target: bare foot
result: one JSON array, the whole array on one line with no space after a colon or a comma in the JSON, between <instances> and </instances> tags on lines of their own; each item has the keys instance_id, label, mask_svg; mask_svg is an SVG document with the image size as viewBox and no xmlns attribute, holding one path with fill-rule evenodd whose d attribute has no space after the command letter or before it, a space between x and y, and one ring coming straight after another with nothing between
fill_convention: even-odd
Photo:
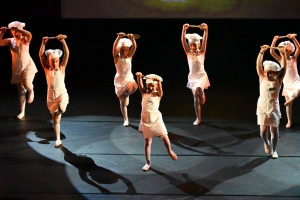
<instances>
[{"instance_id":1,"label":"bare foot","mask_svg":"<svg viewBox=\"0 0 300 200\"><path fill-rule=\"evenodd\" d=\"M174 160L177 160L178 158L176 154L171 150L169 153L170 157Z\"/></svg>"},{"instance_id":2,"label":"bare foot","mask_svg":"<svg viewBox=\"0 0 300 200\"><path fill-rule=\"evenodd\" d=\"M22 119L25 115L23 112L21 113L17 116L17 119Z\"/></svg>"},{"instance_id":3,"label":"bare foot","mask_svg":"<svg viewBox=\"0 0 300 200\"><path fill-rule=\"evenodd\" d=\"M194 125L196 126L200 124L201 122L201 120L198 120L198 117L193 124Z\"/></svg>"},{"instance_id":4,"label":"bare foot","mask_svg":"<svg viewBox=\"0 0 300 200\"><path fill-rule=\"evenodd\" d=\"M293 123L289 122L286 124L286 128L291 128L292 124Z\"/></svg>"},{"instance_id":5,"label":"bare foot","mask_svg":"<svg viewBox=\"0 0 300 200\"><path fill-rule=\"evenodd\" d=\"M29 92L28 100L27 101L29 104L33 102L34 98L34 92L32 89L32 92Z\"/></svg>"},{"instance_id":6,"label":"bare foot","mask_svg":"<svg viewBox=\"0 0 300 200\"><path fill-rule=\"evenodd\" d=\"M124 120L123 126L126 127L130 126L129 125L129 121L128 120Z\"/></svg>"}]
</instances>

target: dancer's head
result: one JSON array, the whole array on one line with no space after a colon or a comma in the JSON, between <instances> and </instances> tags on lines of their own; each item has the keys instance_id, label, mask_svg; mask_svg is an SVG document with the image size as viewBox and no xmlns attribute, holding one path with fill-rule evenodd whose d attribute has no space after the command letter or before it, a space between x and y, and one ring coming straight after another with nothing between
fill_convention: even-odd
<instances>
[{"instance_id":1,"label":"dancer's head","mask_svg":"<svg viewBox=\"0 0 300 200\"><path fill-rule=\"evenodd\" d=\"M45 51L45 53L48 59L49 64L51 68L57 70L59 68L60 58L62 56L63 52L59 49L54 49L56 50L50 49L49 49Z\"/></svg>"},{"instance_id":2,"label":"dancer's head","mask_svg":"<svg viewBox=\"0 0 300 200\"><path fill-rule=\"evenodd\" d=\"M117 49L119 52L121 57L127 57L128 54L130 50L130 48L132 45L132 41L130 39L126 38L121 38L118 43L117 45Z\"/></svg>"},{"instance_id":3,"label":"dancer's head","mask_svg":"<svg viewBox=\"0 0 300 200\"><path fill-rule=\"evenodd\" d=\"M156 92L157 92L158 82L158 81L162 82L163 81L161 77L155 74L151 74L147 75L143 78L146 79L146 89L147 89L149 93Z\"/></svg>"},{"instance_id":4,"label":"dancer's head","mask_svg":"<svg viewBox=\"0 0 300 200\"><path fill-rule=\"evenodd\" d=\"M284 41L280 43L279 43L278 47L283 46L284 46L288 57L290 55L295 51L295 46L292 42L288 41Z\"/></svg>"},{"instance_id":5,"label":"dancer's head","mask_svg":"<svg viewBox=\"0 0 300 200\"><path fill-rule=\"evenodd\" d=\"M268 78L269 81L274 81L274 79L277 75L281 69L281 67L276 63L272 61L267 60L263 62L264 72L264 76Z\"/></svg>"},{"instance_id":6,"label":"dancer's head","mask_svg":"<svg viewBox=\"0 0 300 200\"><path fill-rule=\"evenodd\" d=\"M186 34L185 36L188 41L189 47L191 51L195 52L201 48L201 41L202 37L196 33L192 33L194 34Z\"/></svg>"},{"instance_id":7,"label":"dancer's head","mask_svg":"<svg viewBox=\"0 0 300 200\"><path fill-rule=\"evenodd\" d=\"M15 27L19 29L23 29L24 26L25 28L25 23L23 23L18 21L14 21L8 24L8 28L10 28L12 36L18 39L20 39L22 35L23 34L19 32L14 30Z\"/></svg>"}]
</instances>

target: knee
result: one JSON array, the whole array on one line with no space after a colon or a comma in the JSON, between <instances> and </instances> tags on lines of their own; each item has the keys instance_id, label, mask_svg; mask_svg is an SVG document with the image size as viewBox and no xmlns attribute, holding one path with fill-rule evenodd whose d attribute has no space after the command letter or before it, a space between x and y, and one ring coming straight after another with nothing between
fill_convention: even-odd
<instances>
[{"instance_id":1,"label":"knee","mask_svg":"<svg viewBox=\"0 0 300 200\"><path fill-rule=\"evenodd\" d=\"M149 138L145 140L145 146L151 146L152 142L152 141L151 137L149 140Z\"/></svg>"},{"instance_id":2,"label":"knee","mask_svg":"<svg viewBox=\"0 0 300 200\"><path fill-rule=\"evenodd\" d=\"M23 95L22 96L26 94L27 91L25 87L24 86L20 86L18 90L19 95Z\"/></svg>"}]
</instances>

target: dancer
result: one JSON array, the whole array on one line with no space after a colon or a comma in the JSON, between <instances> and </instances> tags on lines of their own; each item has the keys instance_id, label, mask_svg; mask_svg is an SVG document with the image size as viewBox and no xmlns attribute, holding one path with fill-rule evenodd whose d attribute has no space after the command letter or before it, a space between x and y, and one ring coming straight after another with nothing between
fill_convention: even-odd
<instances>
[{"instance_id":1,"label":"dancer","mask_svg":"<svg viewBox=\"0 0 300 200\"><path fill-rule=\"evenodd\" d=\"M139 131L143 133L144 139L144 149L146 161L145 167L141 168L145 171L148 171L151 165L150 158L151 151L152 137L159 136L163 141L167 149L168 153L173 160L178 160L177 155L172 151L170 142L167 130L162 119L161 112L158 110L161 98L163 94L162 86L161 81L162 83L162 78L154 74L149 75L145 76L146 82L146 87L144 87L142 79L142 75L141 71L136 73L139 89L142 95L142 108L141 119L139 129Z\"/></svg>"},{"instance_id":2,"label":"dancer","mask_svg":"<svg viewBox=\"0 0 300 200\"><path fill-rule=\"evenodd\" d=\"M29 45L32 39L32 35L29 31L22 29L25 27L25 23L22 23L18 21L15 21L8 24L8 28L9 28L13 37L11 38L1 39L6 31L7 27L0 27L0 46L9 46L11 51L12 59L12 71L11 84L16 84L18 91L19 102L20 108L20 112L17 116L18 119L22 119L25 115L26 95L27 90L28 92L28 97L27 102L32 103L34 99L33 80L35 76L35 73L37 73L37 69L35 64L30 56L29 51Z\"/></svg>"},{"instance_id":3,"label":"dancer","mask_svg":"<svg viewBox=\"0 0 300 200\"><path fill-rule=\"evenodd\" d=\"M260 94L257 105L257 113L258 125L260 125L260 135L264 142L264 148L266 153L272 155L272 158L277 158L278 155L276 150L279 136L279 125L281 116L278 97L281 86L286 70L287 59L286 58L285 50L280 50L281 57L280 64L281 62L281 67L276 63L272 61L265 61L262 63L264 52L270 47L267 45L262 45L257 58L256 67L259 78L260 88ZM271 142L270 144L268 129L270 129L271 135ZM270 150L272 145L272 151Z\"/></svg>"},{"instance_id":4,"label":"dancer","mask_svg":"<svg viewBox=\"0 0 300 200\"><path fill-rule=\"evenodd\" d=\"M49 110L52 115L54 132L56 137L55 148L59 147L62 143L60 139L60 123L62 114L66 111L67 104L69 103L69 98L66 87L64 82L65 76L65 70L68 62L69 56L69 50L65 40L63 39L62 35L55 36L62 44L64 52L64 56L62 61L60 64L60 57L62 56L63 52L59 49L54 50L50 49L45 52L45 46L48 40L48 37L43 37L42 42L39 53L40 61L45 72L48 87L47 96L47 105ZM48 63L44 55L45 53L48 59Z\"/></svg>"},{"instance_id":5,"label":"dancer","mask_svg":"<svg viewBox=\"0 0 300 200\"><path fill-rule=\"evenodd\" d=\"M132 58L135 53L137 47L136 42L132 34L127 34L129 38L123 38L126 33L120 32L117 37L113 45L112 53L114 58L115 67L117 72L114 79L115 91L120 103L120 107L124 120L123 126L129 126L129 122L127 110L127 106L129 105L129 96L134 93L137 89L137 84L134 79L133 75L131 71L131 66Z\"/></svg>"},{"instance_id":6,"label":"dancer","mask_svg":"<svg viewBox=\"0 0 300 200\"><path fill-rule=\"evenodd\" d=\"M288 34L287 37L288 38L294 42L286 41L280 43L279 46L284 46L286 50L287 64L287 72L283 80L283 84L284 86L282 91L282 95L285 96L286 101L284 105L286 106L286 112L288 121L286 125L286 128L290 128L292 125L292 111L293 101L299 96L300 92L300 79L297 68L297 59L299 55L300 44L299 43L296 38L296 34ZM271 55L279 62L281 60L281 56L276 53L274 48L271 48L270 51ZM271 47L275 47L276 43L277 42L279 37L278 36L274 36L271 46ZM293 56L291 54L294 52ZM295 44L296 46L296 51L295 48Z\"/></svg>"},{"instance_id":7,"label":"dancer","mask_svg":"<svg viewBox=\"0 0 300 200\"><path fill-rule=\"evenodd\" d=\"M204 89L207 89L210 85L210 83L206 72L204 68L204 61L206 50L208 35L208 28L207 24L203 23L198 27L204 31L203 38L196 33L190 34L186 34L186 30L189 28L189 24L184 24L182 30L181 40L183 48L187 56L188 63L190 72L189 71L187 87L191 89L193 94L194 100L194 106L196 115L196 119L193 125L199 125L201 122L201 106L205 103L206 99ZM187 45L186 39L188 39L188 43ZM202 44L201 40L202 38Z\"/></svg>"}]
</instances>

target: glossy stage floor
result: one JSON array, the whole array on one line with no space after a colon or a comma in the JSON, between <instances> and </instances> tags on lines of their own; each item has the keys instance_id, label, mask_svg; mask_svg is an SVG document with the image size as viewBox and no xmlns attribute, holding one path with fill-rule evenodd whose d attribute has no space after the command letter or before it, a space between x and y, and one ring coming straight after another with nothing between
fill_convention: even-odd
<instances>
[{"instance_id":1,"label":"glossy stage floor","mask_svg":"<svg viewBox=\"0 0 300 200\"><path fill-rule=\"evenodd\" d=\"M69 90L70 102L61 122L61 135L63 144L62 148L54 148L55 139L51 123L51 118L45 103L46 91L37 85L34 104L27 105L26 117L19 121L14 117L17 113L17 100L15 86L6 86L1 89L0 144L0 199L246 199L300 199L300 149L299 145L300 137L299 117L295 113L295 125L290 130L284 127L286 120L284 107L278 147L279 159L272 159L264 153L263 143L259 135L259 128L256 124L255 110L257 95L250 95L246 102L242 101L243 91L238 94L239 98L235 98L230 92L219 87L212 87L206 92L207 102L203 107L203 117L201 125L193 127L194 116L192 95L181 83L166 89L161 105L164 121L168 130L173 150L177 153L179 160L173 161L168 155L160 138L155 138L152 145L151 170L147 172L141 171L144 164L143 137L138 130L141 97L138 91L131 96L129 108L130 126L124 128L117 100L112 88L98 92L73 89ZM253 105L245 106L250 101ZM183 92L178 96L178 90Z\"/></svg>"}]
</instances>

